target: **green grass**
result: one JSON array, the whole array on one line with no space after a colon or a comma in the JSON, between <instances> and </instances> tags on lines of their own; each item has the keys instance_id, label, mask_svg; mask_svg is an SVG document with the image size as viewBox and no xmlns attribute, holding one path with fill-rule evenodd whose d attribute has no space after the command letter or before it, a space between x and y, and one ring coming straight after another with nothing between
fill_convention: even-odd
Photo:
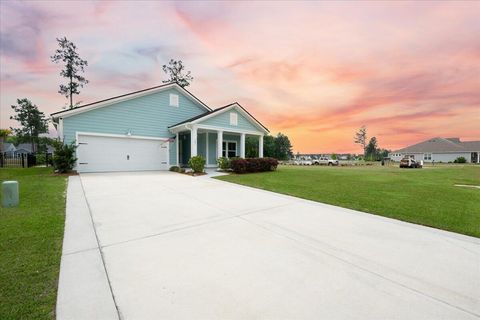
<instances>
[{"instance_id":1,"label":"green grass","mask_svg":"<svg viewBox=\"0 0 480 320\"><path fill-rule=\"evenodd\" d=\"M51 168L0 168L0 181L7 180L19 180L20 194L20 206L15 208L0 208L0 319L53 319L55 307L64 227L65 211L65 198L66 178L61 176L54 176Z\"/></svg>"},{"instance_id":2,"label":"green grass","mask_svg":"<svg viewBox=\"0 0 480 320\"><path fill-rule=\"evenodd\" d=\"M276 172L239 175L232 175L217 177L218 179L325 203L437 228L473 236L480 237L480 189L456 187L453 184L461 184L480 185L480 166L466 165L428 167L421 169L400 169L396 167L316 167L280 166Z\"/></svg>"}]
</instances>

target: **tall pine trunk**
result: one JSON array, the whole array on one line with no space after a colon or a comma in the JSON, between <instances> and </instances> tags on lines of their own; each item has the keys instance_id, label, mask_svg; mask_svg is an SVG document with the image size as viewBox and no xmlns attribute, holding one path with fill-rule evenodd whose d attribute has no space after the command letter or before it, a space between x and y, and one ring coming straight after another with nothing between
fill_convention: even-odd
<instances>
[{"instance_id":1,"label":"tall pine trunk","mask_svg":"<svg viewBox=\"0 0 480 320\"><path fill-rule=\"evenodd\" d=\"M70 87L69 85L70 89L70 109L74 108L73 107L73 101L72 90L73 92L72 86L73 78L72 80L72 75L70 75Z\"/></svg>"}]
</instances>

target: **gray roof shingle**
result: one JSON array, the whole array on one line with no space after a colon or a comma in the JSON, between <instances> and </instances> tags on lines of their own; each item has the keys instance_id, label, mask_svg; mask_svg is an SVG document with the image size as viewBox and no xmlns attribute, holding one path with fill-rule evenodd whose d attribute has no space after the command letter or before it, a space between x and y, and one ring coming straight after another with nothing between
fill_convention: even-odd
<instances>
[{"instance_id":1,"label":"gray roof shingle","mask_svg":"<svg viewBox=\"0 0 480 320\"><path fill-rule=\"evenodd\" d=\"M471 141L461 142L459 138L447 138L436 137L404 148L395 151L393 152L404 153L422 153L426 152L431 153L454 152L480 152L480 141Z\"/></svg>"}]
</instances>

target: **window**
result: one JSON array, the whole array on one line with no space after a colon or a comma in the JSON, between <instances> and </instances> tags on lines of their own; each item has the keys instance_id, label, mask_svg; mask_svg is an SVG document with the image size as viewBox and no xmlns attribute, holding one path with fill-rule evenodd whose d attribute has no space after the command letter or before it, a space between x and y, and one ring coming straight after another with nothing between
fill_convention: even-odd
<instances>
[{"instance_id":1,"label":"window","mask_svg":"<svg viewBox=\"0 0 480 320\"><path fill-rule=\"evenodd\" d=\"M230 125L237 126L238 124L238 117L237 113L233 112L231 112L230 115Z\"/></svg>"},{"instance_id":2,"label":"window","mask_svg":"<svg viewBox=\"0 0 480 320\"><path fill-rule=\"evenodd\" d=\"M236 157L237 155L237 147L236 149L237 143L234 141L224 141L222 144L222 156L225 157L229 158Z\"/></svg>"},{"instance_id":3,"label":"window","mask_svg":"<svg viewBox=\"0 0 480 320\"><path fill-rule=\"evenodd\" d=\"M424 160L431 160L432 158L432 154L430 153L425 153L424 156Z\"/></svg>"},{"instance_id":4,"label":"window","mask_svg":"<svg viewBox=\"0 0 480 320\"><path fill-rule=\"evenodd\" d=\"M169 97L169 102L170 106L175 107L179 107L179 96L176 94L170 94Z\"/></svg>"}]
</instances>

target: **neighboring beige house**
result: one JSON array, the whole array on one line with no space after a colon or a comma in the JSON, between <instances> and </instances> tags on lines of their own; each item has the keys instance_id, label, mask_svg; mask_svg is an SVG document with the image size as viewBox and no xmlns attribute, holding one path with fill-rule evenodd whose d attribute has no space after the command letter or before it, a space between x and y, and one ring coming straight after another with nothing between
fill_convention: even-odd
<instances>
[{"instance_id":1,"label":"neighboring beige house","mask_svg":"<svg viewBox=\"0 0 480 320\"><path fill-rule=\"evenodd\" d=\"M480 163L480 141L467 141L463 142L458 138L445 138L437 137L391 152L388 157L397 162L406 156L413 158L418 161L431 162L451 162L460 157L464 157L468 162L475 163Z\"/></svg>"}]
</instances>

